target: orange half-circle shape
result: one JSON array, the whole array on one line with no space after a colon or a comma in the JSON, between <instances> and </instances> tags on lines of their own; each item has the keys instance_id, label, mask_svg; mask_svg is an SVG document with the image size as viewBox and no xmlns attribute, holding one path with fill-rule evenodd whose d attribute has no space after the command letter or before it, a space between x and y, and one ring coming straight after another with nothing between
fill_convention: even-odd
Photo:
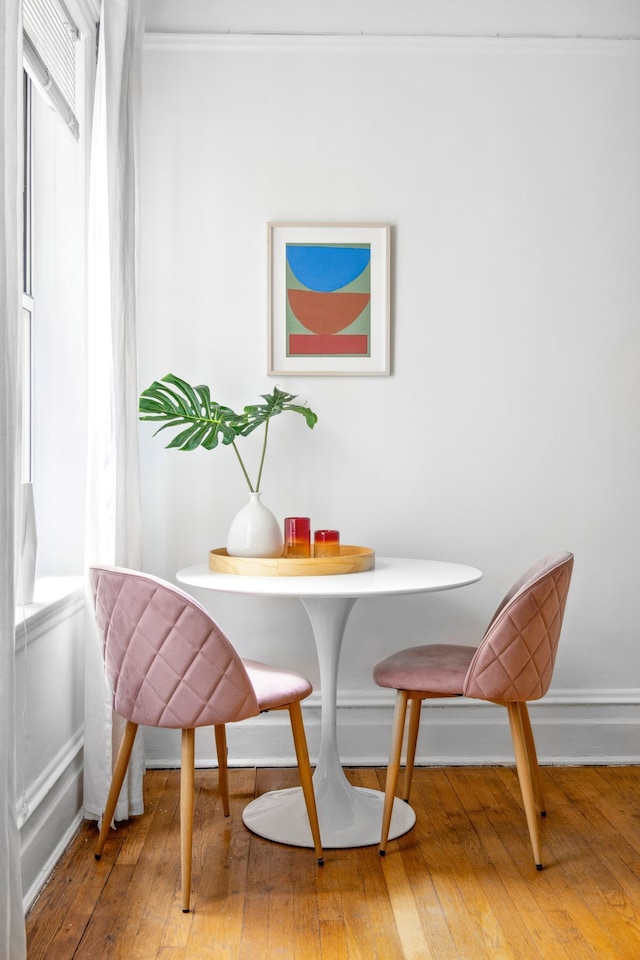
<instances>
[{"instance_id":1,"label":"orange half-circle shape","mask_svg":"<svg viewBox=\"0 0 640 960\"><path fill-rule=\"evenodd\" d=\"M346 329L362 312L369 303L370 293L344 293L322 292L294 289L288 289L288 297L290 306L296 318L307 329L318 335L334 334Z\"/></svg>"}]
</instances>

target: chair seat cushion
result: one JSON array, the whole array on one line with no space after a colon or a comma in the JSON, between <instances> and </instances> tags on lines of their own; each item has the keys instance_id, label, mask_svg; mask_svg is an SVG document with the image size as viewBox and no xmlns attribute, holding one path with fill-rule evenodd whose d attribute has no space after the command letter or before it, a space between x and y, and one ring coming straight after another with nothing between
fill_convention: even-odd
<instances>
[{"instance_id":1,"label":"chair seat cushion","mask_svg":"<svg viewBox=\"0 0 640 960\"><path fill-rule=\"evenodd\" d=\"M306 698L312 691L312 686L306 678L295 672L275 667L253 660L243 659L242 661L255 691L260 711L275 709Z\"/></svg>"},{"instance_id":2,"label":"chair seat cushion","mask_svg":"<svg viewBox=\"0 0 640 960\"><path fill-rule=\"evenodd\" d=\"M417 691L445 696L462 696L464 683L469 666L477 650L473 646L450 644L430 644L405 649L398 651L376 665L373 671L374 681L380 686L403 690Z\"/></svg>"}]
</instances>

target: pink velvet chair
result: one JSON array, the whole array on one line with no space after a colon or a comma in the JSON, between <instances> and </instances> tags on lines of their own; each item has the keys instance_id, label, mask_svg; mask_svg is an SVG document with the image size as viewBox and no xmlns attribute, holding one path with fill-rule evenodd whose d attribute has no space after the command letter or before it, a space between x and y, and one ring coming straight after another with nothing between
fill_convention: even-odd
<instances>
[{"instance_id":1,"label":"pink velvet chair","mask_svg":"<svg viewBox=\"0 0 640 960\"><path fill-rule=\"evenodd\" d=\"M547 691L551 680L573 566L573 554L558 553L546 557L528 570L513 586L501 602L478 647L450 644L433 644L401 650L376 665L372 674L377 685L398 690L387 778L379 854L385 854L400 765L407 706L410 701L405 780L403 799L408 801L413 770L422 703L424 699L462 696L495 702L507 708L518 773L536 868L542 869L537 809L545 816L536 751L526 701L541 699Z\"/></svg>"},{"instance_id":2,"label":"pink velvet chair","mask_svg":"<svg viewBox=\"0 0 640 960\"><path fill-rule=\"evenodd\" d=\"M113 688L113 709L127 721L114 769L95 854L100 860L129 761L138 725L182 729L180 807L182 882L182 911L189 912L194 792L195 727L214 725L219 771L219 786L225 815L229 814L226 737L225 724L249 718L270 710L288 709L290 717L301 782L318 862L323 864L323 854L300 702L312 692L311 684L299 674L241 658L204 607L187 594L167 582L139 572L119 568L96 566L89 570L98 627L103 635L106 671Z\"/></svg>"}]
</instances>

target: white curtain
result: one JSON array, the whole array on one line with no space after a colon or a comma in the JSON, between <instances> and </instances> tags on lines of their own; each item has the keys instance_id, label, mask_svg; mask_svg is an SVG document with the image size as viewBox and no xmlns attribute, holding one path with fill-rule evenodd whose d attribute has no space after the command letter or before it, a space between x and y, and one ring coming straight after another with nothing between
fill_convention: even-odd
<instances>
[{"instance_id":1,"label":"white curtain","mask_svg":"<svg viewBox=\"0 0 640 960\"><path fill-rule=\"evenodd\" d=\"M20 443L18 431L19 415L19 379L18 346L21 309L22 275L20 252L22 238L21 111L22 40L21 7L19 0L3 0L0 11L0 172L2 183L0 202L0 438L2 474L0 497L0 956L9 960L23 960L26 956L26 945L20 860L20 841L16 813L15 735L15 616L16 596L15 543L16 535L15 512L19 479Z\"/></svg>"},{"instance_id":2,"label":"white curtain","mask_svg":"<svg viewBox=\"0 0 640 960\"><path fill-rule=\"evenodd\" d=\"M89 329L88 384L89 461L88 474L87 562L141 568L141 517L137 436L138 410L136 312L138 252L138 137L143 29L140 0L103 0L92 128L88 252ZM96 634L88 640L85 680L84 806L87 819L101 819L111 777L112 764L120 739L123 722L112 714L110 690L105 679L101 643ZM115 814L116 821L142 812L143 743L139 737Z\"/></svg>"}]
</instances>

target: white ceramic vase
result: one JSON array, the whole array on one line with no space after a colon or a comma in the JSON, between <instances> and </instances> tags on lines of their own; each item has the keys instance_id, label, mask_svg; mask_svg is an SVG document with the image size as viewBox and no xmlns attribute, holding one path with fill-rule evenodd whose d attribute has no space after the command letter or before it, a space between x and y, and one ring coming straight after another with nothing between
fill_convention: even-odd
<instances>
[{"instance_id":1,"label":"white ceramic vase","mask_svg":"<svg viewBox=\"0 0 640 960\"><path fill-rule=\"evenodd\" d=\"M18 602L25 604L32 604L34 594L37 541L33 487L31 483L22 483L22 523L20 549L20 567L19 574L20 578Z\"/></svg>"},{"instance_id":2,"label":"white ceramic vase","mask_svg":"<svg viewBox=\"0 0 640 960\"><path fill-rule=\"evenodd\" d=\"M283 547L283 534L279 523L271 511L260 502L261 492L249 494L249 503L239 511L232 522L227 539L227 552L230 556L247 557L277 557L281 555Z\"/></svg>"}]
</instances>

